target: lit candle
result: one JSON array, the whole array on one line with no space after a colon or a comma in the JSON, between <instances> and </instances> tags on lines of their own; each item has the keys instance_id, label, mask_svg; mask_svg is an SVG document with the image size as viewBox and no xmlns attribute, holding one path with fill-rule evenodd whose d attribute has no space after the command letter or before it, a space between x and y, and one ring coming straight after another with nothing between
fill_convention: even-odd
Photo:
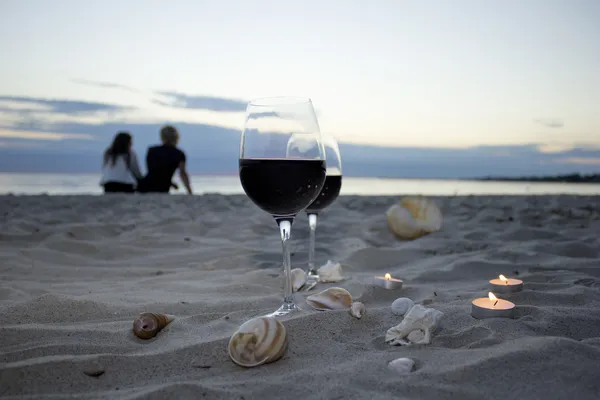
<instances>
[{"instance_id":1,"label":"lit candle","mask_svg":"<svg viewBox=\"0 0 600 400\"><path fill-rule=\"evenodd\" d=\"M518 292L522 290L523 286L523 281L518 279L507 278L501 274L498 279L493 279L489 281L492 291L498 293L509 293Z\"/></svg>"},{"instance_id":2,"label":"lit candle","mask_svg":"<svg viewBox=\"0 0 600 400\"><path fill-rule=\"evenodd\" d=\"M389 273L386 273L384 277L379 276L375 276L374 281L374 285L387 289L401 289L403 284L403 281L399 279L394 278L393 279Z\"/></svg>"},{"instance_id":3,"label":"lit candle","mask_svg":"<svg viewBox=\"0 0 600 400\"><path fill-rule=\"evenodd\" d=\"M475 318L479 319L492 318L512 318L514 314L515 304L509 301L503 299L499 299L491 292L488 293L488 298L478 298L472 301L472 308L471 315Z\"/></svg>"}]
</instances>

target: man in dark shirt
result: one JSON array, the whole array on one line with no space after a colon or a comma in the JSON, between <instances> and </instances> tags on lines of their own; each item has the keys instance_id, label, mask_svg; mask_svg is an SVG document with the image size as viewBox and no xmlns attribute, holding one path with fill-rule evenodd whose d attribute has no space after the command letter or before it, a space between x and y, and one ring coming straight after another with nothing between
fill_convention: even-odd
<instances>
[{"instance_id":1,"label":"man in dark shirt","mask_svg":"<svg viewBox=\"0 0 600 400\"><path fill-rule=\"evenodd\" d=\"M160 130L160 136L163 143L162 145L150 147L147 152L146 161L148 174L139 182L138 191L143 193L152 192L168 193L172 185L171 181L176 170L179 169L180 177L186 188L188 194L192 194L192 190L188 174L186 170L186 157L185 153L176 147L179 140L179 133L173 126L167 125Z\"/></svg>"}]
</instances>

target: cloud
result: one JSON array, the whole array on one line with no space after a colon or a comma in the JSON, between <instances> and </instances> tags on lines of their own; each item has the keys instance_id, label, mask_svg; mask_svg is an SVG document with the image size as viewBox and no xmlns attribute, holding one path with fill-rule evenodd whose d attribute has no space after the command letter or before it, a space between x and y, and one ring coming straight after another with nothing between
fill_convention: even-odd
<instances>
[{"instance_id":1,"label":"cloud","mask_svg":"<svg viewBox=\"0 0 600 400\"><path fill-rule=\"evenodd\" d=\"M82 79L72 78L71 81L78 84L89 86L105 88L110 89L118 89L136 93L140 92L140 90L124 85L115 83L107 82L97 81Z\"/></svg>"},{"instance_id":2,"label":"cloud","mask_svg":"<svg viewBox=\"0 0 600 400\"><path fill-rule=\"evenodd\" d=\"M563 121L559 119L554 119L543 118L539 119L535 119L534 122L535 123L542 125L549 128L560 128L564 127L564 123Z\"/></svg>"},{"instance_id":3,"label":"cloud","mask_svg":"<svg viewBox=\"0 0 600 400\"><path fill-rule=\"evenodd\" d=\"M160 91L155 94L168 98L165 100L154 99L153 103L169 107L188 109L201 109L220 112L244 112L247 106L247 102L242 100L207 96L196 96L188 95L176 92L166 91Z\"/></svg>"},{"instance_id":4,"label":"cloud","mask_svg":"<svg viewBox=\"0 0 600 400\"><path fill-rule=\"evenodd\" d=\"M27 130L11 130L0 127L0 138L4 139L7 138L27 140L41 140L58 141L66 139L70 139L89 140L93 139L93 136L89 134L63 133L43 131Z\"/></svg>"},{"instance_id":5,"label":"cloud","mask_svg":"<svg viewBox=\"0 0 600 400\"><path fill-rule=\"evenodd\" d=\"M34 112L46 112L71 115L82 115L91 114L99 112L116 112L136 109L135 107L104 103L73 100L47 99L18 96L0 96L0 102L17 103L6 107L2 107L2 110L9 111L13 111L21 113ZM33 108L23 108L21 104L30 104ZM45 109L40 110L40 106L44 107Z\"/></svg>"},{"instance_id":6,"label":"cloud","mask_svg":"<svg viewBox=\"0 0 600 400\"><path fill-rule=\"evenodd\" d=\"M477 178L489 176L535 176L598 172L600 155L600 149L593 149L589 146L550 153L540 152L538 144L506 146L480 146L460 149L448 148L386 147L359 145L341 142L340 147L344 175L350 176L401 178ZM21 121L4 128L14 133L6 133L0 139L4 144L0 149L0 170L7 171L97 172L101 154L117 131L128 130L134 137L134 147L142 159L148 146L158 144L161 122L128 123L124 122L89 123L85 122L55 122L37 126L28 121ZM206 124L169 121L181 131L181 148L187 153L190 172L204 174L236 174L238 169L240 130ZM37 138L35 132L50 133ZM267 142L281 137L272 138L266 137ZM282 146L288 141L282 140Z\"/></svg>"},{"instance_id":7,"label":"cloud","mask_svg":"<svg viewBox=\"0 0 600 400\"><path fill-rule=\"evenodd\" d=\"M275 112L262 112L260 113L251 113L248 117L248 119L252 119L269 118L279 118L281 117L280 114L279 114Z\"/></svg>"}]
</instances>

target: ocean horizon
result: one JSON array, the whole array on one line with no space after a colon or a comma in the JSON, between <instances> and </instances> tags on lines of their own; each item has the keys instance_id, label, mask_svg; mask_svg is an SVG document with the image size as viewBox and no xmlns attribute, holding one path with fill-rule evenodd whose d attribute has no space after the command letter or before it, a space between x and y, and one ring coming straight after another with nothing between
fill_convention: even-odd
<instances>
[{"instance_id":1,"label":"ocean horizon","mask_svg":"<svg viewBox=\"0 0 600 400\"><path fill-rule=\"evenodd\" d=\"M600 195L600 184L551 182L497 181L490 181L455 179L418 179L372 178L344 176L340 195L362 195L366 196L416 194L435 196L468 195L556 195L560 194L579 195ZM77 173L0 173L0 195L103 195L99 174ZM223 194L244 194L238 175L196 175L191 177L194 194L218 193ZM179 190L171 190L171 194L185 194L184 187L176 175L173 180L180 186Z\"/></svg>"}]
</instances>

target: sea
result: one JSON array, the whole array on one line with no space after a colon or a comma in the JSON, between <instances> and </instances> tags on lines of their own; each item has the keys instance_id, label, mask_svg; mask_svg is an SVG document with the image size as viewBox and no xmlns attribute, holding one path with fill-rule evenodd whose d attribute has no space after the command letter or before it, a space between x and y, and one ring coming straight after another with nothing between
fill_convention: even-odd
<instances>
[{"instance_id":1,"label":"sea","mask_svg":"<svg viewBox=\"0 0 600 400\"><path fill-rule=\"evenodd\" d=\"M489 181L461 180L412 179L367 178L358 177L344 177L340 195L393 195L412 194L449 196L456 195L536 195L559 194L582 195L600 195L600 184L539 182ZM104 192L99 184L100 178L99 174L18 173L0 173L0 194L27 195L100 195ZM216 193L227 194L245 194L237 176L205 176L197 175L191 177L194 194ZM179 190L171 190L171 194L185 194L185 189L178 179L173 179L179 186Z\"/></svg>"}]
</instances>

